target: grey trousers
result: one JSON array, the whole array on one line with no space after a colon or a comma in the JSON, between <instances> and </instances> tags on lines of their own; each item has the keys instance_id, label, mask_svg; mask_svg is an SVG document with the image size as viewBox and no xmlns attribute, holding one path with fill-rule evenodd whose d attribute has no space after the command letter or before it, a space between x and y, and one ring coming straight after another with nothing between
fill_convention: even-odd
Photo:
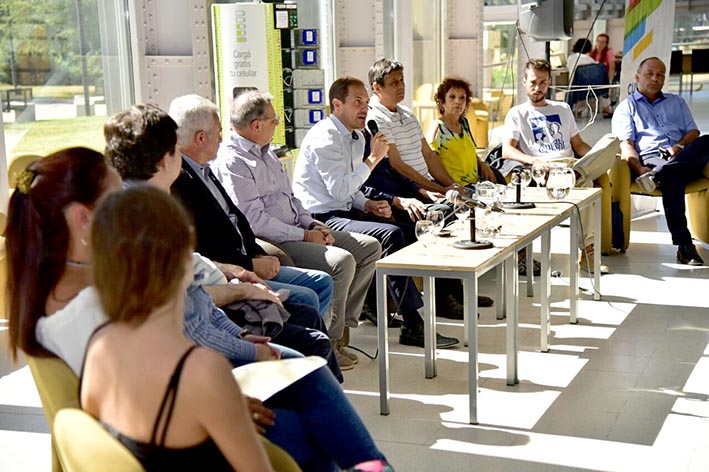
<instances>
[{"instance_id":1,"label":"grey trousers","mask_svg":"<svg viewBox=\"0 0 709 472\"><path fill-rule=\"evenodd\" d=\"M331 275L334 283L334 293L331 305L332 317L328 330L331 340L339 339L343 337L345 327L357 327L367 291L375 271L375 264L381 255L381 246L375 238L362 234L336 231L332 231L335 241L333 247L301 241L295 242L286 242L280 244L295 262L298 267L321 270Z\"/></svg>"}]
</instances>

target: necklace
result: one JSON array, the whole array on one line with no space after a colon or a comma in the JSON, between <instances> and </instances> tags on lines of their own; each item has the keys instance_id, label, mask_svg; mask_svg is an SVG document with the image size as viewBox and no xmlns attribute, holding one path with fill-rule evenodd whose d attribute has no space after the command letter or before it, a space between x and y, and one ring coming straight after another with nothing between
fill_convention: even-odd
<instances>
[{"instance_id":1,"label":"necklace","mask_svg":"<svg viewBox=\"0 0 709 472\"><path fill-rule=\"evenodd\" d=\"M66 265L75 267L84 268L90 268L90 264L88 263L82 262L75 260L71 259L67 259L66 264Z\"/></svg>"}]
</instances>

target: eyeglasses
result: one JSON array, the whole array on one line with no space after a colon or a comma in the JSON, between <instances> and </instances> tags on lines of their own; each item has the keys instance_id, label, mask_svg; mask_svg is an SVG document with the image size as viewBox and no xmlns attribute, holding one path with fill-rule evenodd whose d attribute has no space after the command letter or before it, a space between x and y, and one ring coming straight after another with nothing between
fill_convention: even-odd
<instances>
[{"instance_id":1,"label":"eyeglasses","mask_svg":"<svg viewBox=\"0 0 709 472\"><path fill-rule=\"evenodd\" d=\"M280 120L278 115L274 115L273 117L269 117L259 118L259 121L273 121L277 127L280 123Z\"/></svg>"}]
</instances>

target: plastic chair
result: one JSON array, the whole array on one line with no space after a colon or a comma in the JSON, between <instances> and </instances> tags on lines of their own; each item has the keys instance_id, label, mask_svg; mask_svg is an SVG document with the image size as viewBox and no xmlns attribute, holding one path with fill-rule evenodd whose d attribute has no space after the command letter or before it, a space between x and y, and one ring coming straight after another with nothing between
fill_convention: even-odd
<instances>
[{"instance_id":1,"label":"plastic chair","mask_svg":"<svg viewBox=\"0 0 709 472\"><path fill-rule=\"evenodd\" d=\"M662 196L661 191L657 189L649 194L643 191L638 184L631 180L631 174L628 162L620 158L610 170L611 191L611 202L619 202L619 207L622 213L624 240L622 246L616 249L626 250L629 245L630 234L631 194L635 194L655 196ZM709 244L709 164L704 169L703 176L688 184L685 191L687 204L687 213L690 230L694 237Z\"/></svg>"},{"instance_id":2,"label":"plastic chair","mask_svg":"<svg viewBox=\"0 0 709 472\"><path fill-rule=\"evenodd\" d=\"M28 364L38 390L49 428L52 433L52 472L59 472L63 470L57 454L54 433L54 420L59 410L66 408L79 408L78 390L80 381L66 363L55 357L46 357L46 358L27 356Z\"/></svg>"},{"instance_id":3,"label":"plastic chair","mask_svg":"<svg viewBox=\"0 0 709 472\"><path fill-rule=\"evenodd\" d=\"M266 452L272 467L277 472L302 472L302 470L293 458L284 450L278 446L270 442L267 438L261 437L262 443Z\"/></svg>"},{"instance_id":4,"label":"plastic chair","mask_svg":"<svg viewBox=\"0 0 709 472\"><path fill-rule=\"evenodd\" d=\"M143 472L144 468L131 452L105 430L91 415L77 408L66 408L58 412L55 419L54 438L64 470L68 472L87 472L105 470L110 470L116 472Z\"/></svg>"}]
</instances>

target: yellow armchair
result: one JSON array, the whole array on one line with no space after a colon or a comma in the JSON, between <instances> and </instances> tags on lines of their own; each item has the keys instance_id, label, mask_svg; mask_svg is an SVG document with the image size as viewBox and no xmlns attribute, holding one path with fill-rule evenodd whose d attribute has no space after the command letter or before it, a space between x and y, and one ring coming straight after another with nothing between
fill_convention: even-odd
<instances>
[{"instance_id":1,"label":"yellow armchair","mask_svg":"<svg viewBox=\"0 0 709 472\"><path fill-rule=\"evenodd\" d=\"M631 174L628 162L620 158L610 170L610 179L612 188L611 197L612 202L618 202L623 218L624 243L618 249L625 250L629 247L630 231L630 217L631 209L630 198L631 194L661 196L660 190L656 190L651 193L644 192L631 178ZM690 231L694 237L709 244L709 164L704 169L703 176L688 184L686 188L687 214Z\"/></svg>"},{"instance_id":2,"label":"yellow armchair","mask_svg":"<svg viewBox=\"0 0 709 472\"><path fill-rule=\"evenodd\" d=\"M54 440L54 420L59 410L66 408L79 408L78 392L79 380L67 364L57 357L37 357L27 356L29 366L37 388L49 428L52 435L52 472L63 472Z\"/></svg>"}]
</instances>

